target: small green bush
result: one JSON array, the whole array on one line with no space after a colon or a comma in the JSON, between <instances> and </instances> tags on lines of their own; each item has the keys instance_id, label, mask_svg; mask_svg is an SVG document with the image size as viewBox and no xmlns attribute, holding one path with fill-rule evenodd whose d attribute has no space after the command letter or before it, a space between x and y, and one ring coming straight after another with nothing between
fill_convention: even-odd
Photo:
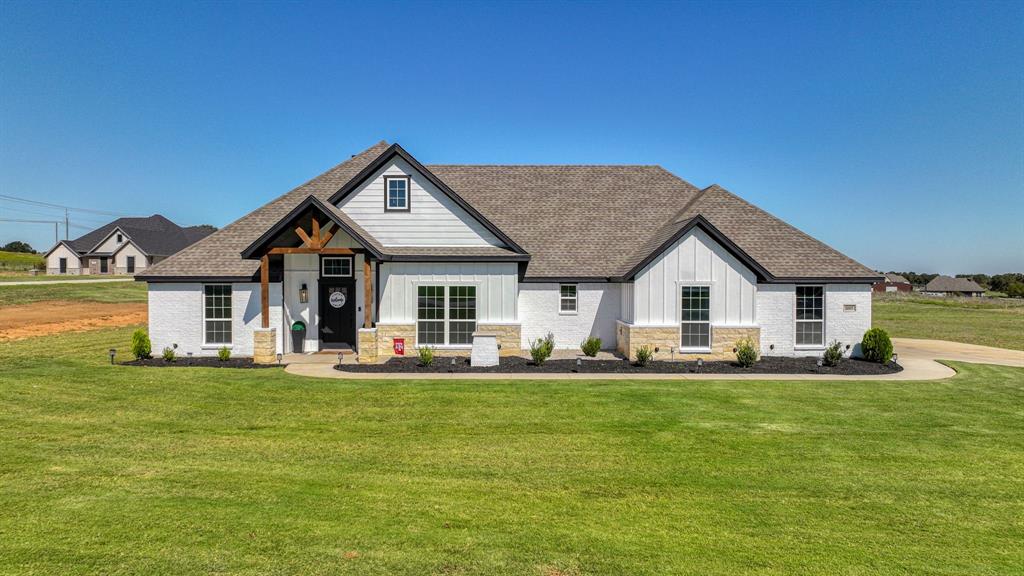
<instances>
[{"instance_id":1,"label":"small green bush","mask_svg":"<svg viewBox=\"0 0 1024 576\"><path fill-rule=\"evenodd\" d=\"M841 343L837 340L834 340L826 349L823 354L822 361L825 366L834 367L839 365L843 358L843 352Z\"/></svg>"},{"instance_id":2,"label":"small green bush","mask_svg":"<svg viewBox=\"0 0 1024 576\"><path fill-rule=\"evenodd\" d=\"M750 338L745 338L736 342L735 347L735 351L737 359L737 363L744 368L749 368L753 366L757 359L757 350L753 342Z\"/></svg>"},{"instance_id":3,"label":"small green bush","mask_svg":"<svg viewBox=\"0 0 1024 576\"><path fill-rule=\"evenodd\" d=\"M146 330L141 327L133 332L132 336L130 348L132 355L138 360L151 358L151 343Z\"/></svg>"},{"instance_id":4,"label":"small green bush","mask_svg":"<svg viewBox=\"0 0 1024 576\"><path fill-rule=\"evenodd\" d=\"M889 336L885 330L881 328L872 328L864 334L861 345L864 358L870 361L885 364L891 361L893 353L893 346Z\"/></svg>"},{"instance_id":5,"label":"small green bush","mask_svg":"<svg viewBox=\"0 0 1024 576\"><path fill-rule=\"evenodd\" d=\"M217 354L220 361L226 361L230 359L231 355L231 350L227 346L223 346L218 350Z\"/></svg>"},{"instance_id":6,"label":"small green bush","mask_svg":"<svg viewBox=\"0 0 1024 576\"><path fill-rule=\"evenodd\" d=\"M637 349L635 354L636 358L636 364L641 367L645 367L654 356L654 349L648 345L644 345Z\"/></svg>"},{"instance_id":7,"label":"small green bush","mask_svg":"<svg viewBox=\"0 0 1024 576\"><path fill-rule=\"evenodd\" d=\"M584 354L589 357L595 357L601 348L602 341L599 337L590 336L581 343L581 349Z\"/></svg>"},{"instance_id":8,"label":"small green bush","mask_svg":"<svg viewBox=\"0 0 1024 576\"><path fill-rule=\"evenodd\" d=\"M174 348L170 347L165 347L162 352L162 358L167 362L174 362L176 357Z\"/></svg>"},{"instance_id":9,"label":"small green bush","mask_svg":"<svg viewBox=\"0 0 1024 576\"><path fill-rule=\"evenodd\" d=\"M435 353L435 349L430 346L423 346L418 348L418 355L420 362L423 367L427 367L431 366L434 360Z\"/></svg>"},{"instance_id":10,"label":"small green bush","mask_svg":"<svg viewBox=\"0 0 1024 576\"><path fill-rule=\"evenodd\" d=\"M554 348L554 338L553 334L549 332L546 337L537 339L530 342L530 353L535 365L540 367L551 355Z\"/></svg>"}]
</instances>

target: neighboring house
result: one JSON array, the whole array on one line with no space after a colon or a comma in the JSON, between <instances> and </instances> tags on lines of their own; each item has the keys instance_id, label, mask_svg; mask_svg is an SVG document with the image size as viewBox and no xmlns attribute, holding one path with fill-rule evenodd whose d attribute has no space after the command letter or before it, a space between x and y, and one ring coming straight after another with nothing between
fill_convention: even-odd
<instances>
[{"instance_id":1,"label":"neighboring house","mask_svg":"<svg viewBox=\"0 0 1024 576\"><path fill-rule=\"evenodd\" d=\"M264 361L294 350L289 330L297 320L307 325L304 351L353 348L365 362L428 345L441 350L467 350L477 332L497 334L503 355L517 352L551 331L559 348L575 348L589 335L599 336L605 347L632 355L644 343L658 348L656 358L733 358L734 342L748 336L768 355L819 355L832 339L855 346L871 324L871 288L880 275L718 186L699 189L658 166L578 166L422 165L399 146L380 142L137 276L148 283L150 336L155 350L177 343L179 352L210 355L223 346Z\"/></svg>"},{"instance_id":2,"label":"neighboring house","mask_svg":"<svg viewBox=\"0 0 1024 576\"><path fill-rule=\"evenodd\" d=\"M923 291L925 294L947 296L980 297L984 295L985 289L972 280L965 278L957 278L946 276L937 276L926 285Z\"/></svg>"},{"instance_id":3,"label":"neighboring house","mask_svg":"<svg viewBox=\"0 0 1024 576\"><path fill-rule=\"evenodd\" d=\"M136 274L210 234L215 228L206 225L183 228L161 215L154 215L144 218L120 218L73 240L61 240L45 254L48 274Z\"/></svg>"},{"instance_id":4,"label":"neighboring house","mask_svg":"<svg viewBox=\"0 0 1024 576\"><path fill-rule=\"evenodd\" d=\"M904 277L900 275L891 273L886 273L883 280L873 285L873 291L881 293L888 292L899 292L910 293L913 287L909 281Z\"/></svg>"}]
</instances>

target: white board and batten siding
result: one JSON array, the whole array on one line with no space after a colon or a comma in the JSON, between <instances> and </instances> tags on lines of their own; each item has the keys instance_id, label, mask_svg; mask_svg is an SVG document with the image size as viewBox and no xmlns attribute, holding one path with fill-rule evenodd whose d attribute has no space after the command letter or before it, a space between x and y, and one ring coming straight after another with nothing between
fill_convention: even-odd
<instances>
[{"instance_id":1,"label":"white board and batten siding","mask_svg":"<svg viewBox=\"0 0 1024 576\"><path fill-rule=\"evenodd\" d=\"M680 287L687 285L710 285L710 316L712 326L733 327L751 327L757 325L757 282L755 274L701 229L693 229L639 272L633 284L633 310L624 314L624 318L640 326L674 326L680 321L681 311Z\"/></svg>"},{"instance_id":2,"label":"white board and batten siding","mask_svg":"<svg viewBox=\"0 0 1024 576\"><path fill-rule=\"evenodd\" d=\"M337 206L384 246L503 246L502 242L484 226L459 206L425 177L399 158L373 175L363 186L349 195ZM409 211L385 211L385 176L410 176Z\"/></svg>"},{"instance_id":3,"label":"white board and batten siding","mask_svg":"<svg viewBox=\"0 0 1024 576\"><path fill-rule=\"evenodd\" d=\"M415 324L417 313L417 288L421 285L473 285L477 287L477 323L517 323L518 266L514 262L386 262L381 264L380 279L380 301L379 324Z\"/></svg>"}]
</instances>

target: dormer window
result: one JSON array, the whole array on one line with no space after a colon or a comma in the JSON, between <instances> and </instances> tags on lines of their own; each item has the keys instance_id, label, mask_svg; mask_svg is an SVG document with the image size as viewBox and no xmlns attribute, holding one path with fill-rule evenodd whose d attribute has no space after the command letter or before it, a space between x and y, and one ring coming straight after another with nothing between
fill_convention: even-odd
<instances>
[{"instance_id":1,"label":"dormer window","mask_svg":"<svg viewBox=\"0 0 1024 576\"><path fill-rule=\"evenodd\" d=\"M385 211L408 211L410 208L409 196L410 182L410 177L406 176L387 176L384 178L385 190Z\"/></svg>"}]
</instances>

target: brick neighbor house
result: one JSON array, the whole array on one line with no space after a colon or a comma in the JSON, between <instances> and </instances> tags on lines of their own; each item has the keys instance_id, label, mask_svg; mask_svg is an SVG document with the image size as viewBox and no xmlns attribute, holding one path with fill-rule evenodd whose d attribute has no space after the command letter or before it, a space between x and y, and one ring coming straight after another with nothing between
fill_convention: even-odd
<instances>
[{"instance_id":1,"label":"brick neighbor house","mask_svg":"<svg viewBox=\"0 0 1024 576\"><path fill-rule=\"evenodd\" d=\"M136 276L148 283L150 331L154 350L176 343L180 351L206 356L227 345L237 355L289 353L295 348L288 330L300 321L308 331L297 340L304 350L352 349L362 361L374 361L423 346L455 351L470 349L475 334L497 335L503 355L527 349L529 341L552 332L558 348L575 348L588 336L600 337L604 347L632 356L644 343L658 348L657 358L732 358L734 342L749 336L766 355L819 355L832 339L854 346L871 325L871 290L880 275L715 184L701 190L658 166L598 165L423 165L401 147L380 142Z\"/></svg>"}]
</instances>

